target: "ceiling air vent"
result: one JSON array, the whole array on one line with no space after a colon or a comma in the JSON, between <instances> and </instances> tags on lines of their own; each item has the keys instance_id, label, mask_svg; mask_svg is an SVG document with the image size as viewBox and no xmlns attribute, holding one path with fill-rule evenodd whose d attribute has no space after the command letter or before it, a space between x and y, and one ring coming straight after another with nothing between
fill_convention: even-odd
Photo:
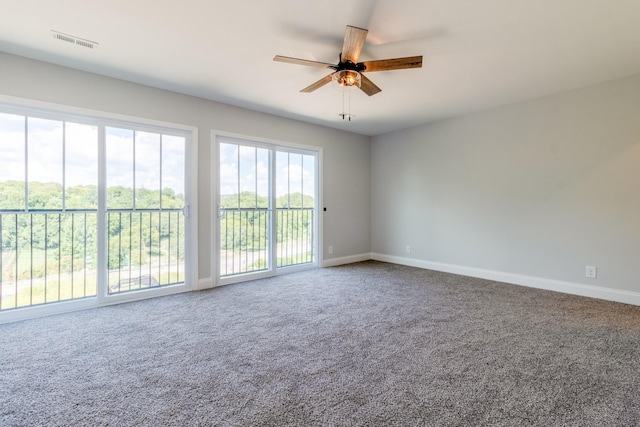
<instances>
[{"instance_id":1,"label":"ceiling air vent","mask_svg":"<svg viewBox=\"0 0 640 427\"><path fill-rule=\"evenodd\" d=\"M67 43L75 44L75 45L91 49L94 49L98 47L98 43L88 40L77 37L67 34L55 31L56 30L52 30L53 38Z\"/></svg>"}]
</instances>

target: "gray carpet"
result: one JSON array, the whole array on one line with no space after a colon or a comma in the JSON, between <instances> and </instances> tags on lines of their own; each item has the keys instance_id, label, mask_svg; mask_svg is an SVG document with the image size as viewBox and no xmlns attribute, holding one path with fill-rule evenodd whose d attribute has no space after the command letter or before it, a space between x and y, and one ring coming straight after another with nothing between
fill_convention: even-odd
<instances>
[{"instance_id":1,"label":"gray carpet","mask_svg":"<svg viewBox=\"0 0 640 427\"><path fill-rule=\"evenodd\" d=\"M618 426L640 425L640 307L607 302L378 262L366 262L336 268L322 269L225 287L10 324L0 325L0 426L29 425L66 426L257 426L286 425L307 426L535 425Z\"/></svg>"}]
</instances>

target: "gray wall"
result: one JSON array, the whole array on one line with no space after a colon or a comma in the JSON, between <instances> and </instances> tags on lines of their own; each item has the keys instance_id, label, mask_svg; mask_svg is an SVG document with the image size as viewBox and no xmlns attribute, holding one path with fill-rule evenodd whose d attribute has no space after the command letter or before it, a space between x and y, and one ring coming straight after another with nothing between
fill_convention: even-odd
<instances>
[{"instance_id":1,"label":"gray wall","mask_svg":"<svg viewBox=\"0 0 640 427\"><path fill-rule=\"evenodd\" d=\"M324 254L325 260L370 253L370 137L358 135L246 110L206 100L32 60L0 52L0 94L174 123L198 127L199 136L198 147L198 235L199 241L198 250L199 278L208 279L211 275L211 214L212 193L211 182L211 131L215 130L323 148L324 172L323 195L325 205L323 239L334 247L334 255Z\"/></svg>"},{"instance_id":2,"label":"gray wall","mask_svg":"<svg viewBox=\"0 0 640 427\"><path fill-rule=\"evenodd\" d=\"M372 252L408 260L419 260L466 268L499 272L635 292L640 292L639 274L633 269L640 258L640 75L569 92L375 137L372 142ZM585 279L586 265L598 266L598 279ZM406 254L406 245L411 245L411 254Z\"/></svg>"}]
</instances>

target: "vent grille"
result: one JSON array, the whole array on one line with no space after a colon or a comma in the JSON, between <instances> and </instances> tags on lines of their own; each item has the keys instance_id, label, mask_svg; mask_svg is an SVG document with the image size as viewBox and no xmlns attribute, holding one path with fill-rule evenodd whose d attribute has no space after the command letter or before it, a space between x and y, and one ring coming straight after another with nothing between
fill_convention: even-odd
<instances>
[{"instance_id":1,"label":"vent grille","mask_svg":"<svg viewBox=\"0 0 640 427\"><path fill-rule=\"evenodd\" d=\"M73 44L90 49L94 49L98 47L98 43L88 40L77 37L67 34L58 32L54 30L51 30L53 34L54 39Z\"/></svg>"}]
</instances>

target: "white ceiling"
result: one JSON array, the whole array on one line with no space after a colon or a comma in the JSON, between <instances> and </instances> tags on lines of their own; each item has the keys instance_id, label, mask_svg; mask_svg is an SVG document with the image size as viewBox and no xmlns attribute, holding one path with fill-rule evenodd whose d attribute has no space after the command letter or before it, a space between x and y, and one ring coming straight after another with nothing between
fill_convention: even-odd
<instances>
[{"instance_id":1,"label":"white ceiling","mask_svg":"<svg viewBox=\"0 0 640 427\"><path fill-rule=\"evenodd\" d=\"M640 72L640 0L240 0L0 0L0 47L2 51L265 112L368 135L375 135L422 123L559 92ZM338 115L342 110L342 91L329 85L309 94L298 91L327 74L330 70L273 62L276 54L337 64L346 24L370 30L360 60L383 59L423 54L423 68L371 73L367 76L383 90L372 98L357 90L351 97L352 122L344 122ZM53 39L51 29L100 43L98 49L91 50Z\"/></svg>"}]
</instances>

